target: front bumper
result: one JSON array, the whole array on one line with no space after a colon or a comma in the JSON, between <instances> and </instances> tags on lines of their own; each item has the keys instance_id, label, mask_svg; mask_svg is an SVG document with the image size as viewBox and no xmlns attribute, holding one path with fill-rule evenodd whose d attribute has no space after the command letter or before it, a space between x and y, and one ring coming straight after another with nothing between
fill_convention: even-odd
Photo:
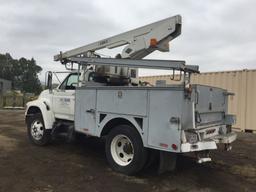
<instances>
[{"instance_id":1,"label":"front bumper","mask_svg":"<svg viewBox=\"0 0 256 192\"><path fill-rule=\"evenodd\" d=\"M217 144L230 144L236 140L237 136L237 134L233 132L223 135L217 135L213 137L206 139L207 140L197 142L192 144L190 143L185 143L181 144L181 152L190 152L199 151L210 150L217 149Z\"/></svg>"}]
</instances>

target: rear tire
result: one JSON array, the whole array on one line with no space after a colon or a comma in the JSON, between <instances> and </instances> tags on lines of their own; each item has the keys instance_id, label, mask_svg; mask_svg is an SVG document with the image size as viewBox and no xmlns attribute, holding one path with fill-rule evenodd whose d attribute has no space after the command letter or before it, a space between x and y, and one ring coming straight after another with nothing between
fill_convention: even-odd
<instances>
[{"instance_id":1,"label":"rear tire","mask_svg":"<svg viewBox=\"0 0 256 192\"><path fill-rule=\"evenodd\" d=\"M45 129L43 118L41 114L40 113L38 114L34 114L34 115L29 117L27 121L27 129L28 137L31 142L32 143L36 145L42 146L45 145L49 144L51 140L51 130L47 129Z\"/></svg>"},{"instance_id":2,"label":"rear tire","mask_svg":"<svg viewBox=\"0 0 256 192\"><path fill-rule=\"evenodd\" d=\"M143 145L140 135L135 128L128 125L119 125L111 130L106 139L106 143L105 147L107 160L113 170L127 175L133 175L137 173L142 169L145 164L147 157L147 149Z\"/></svg>"}]
</instances>

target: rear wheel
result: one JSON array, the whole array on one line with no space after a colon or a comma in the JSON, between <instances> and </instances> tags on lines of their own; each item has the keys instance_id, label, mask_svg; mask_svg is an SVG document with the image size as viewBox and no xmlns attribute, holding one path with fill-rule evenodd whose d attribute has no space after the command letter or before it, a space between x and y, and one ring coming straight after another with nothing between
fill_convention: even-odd
<instances>
[{"instance_id":1,"label":"rear wheel","mask_svg":"<svg viewBox=\"0 0 256 192\"><path fill-rule=\"evenodd\" d=\"M141 138L141 137L137 131L132 127L128 125L119 125L111 130L106 140L106 156L109 163L112 169L118 172L120 172L128 175L132 175L140 171L143 167L147 158L147 150L148 149L144 148Z\"/></svg>"},{"instance_id":2,"label":"rear wheel","mask_svg":"<svg viewBox=\"0 0 256 192\"><path fill-rule=\"evenodd\" d=\"M34 114L34 115L29 117L27 123L27 129L29 140L34 144L42 146L47 144L50 142L51 138L51 130L49 130L45 129L45 128L42 116L41 114Z\"/></svg>"}]
</instances>

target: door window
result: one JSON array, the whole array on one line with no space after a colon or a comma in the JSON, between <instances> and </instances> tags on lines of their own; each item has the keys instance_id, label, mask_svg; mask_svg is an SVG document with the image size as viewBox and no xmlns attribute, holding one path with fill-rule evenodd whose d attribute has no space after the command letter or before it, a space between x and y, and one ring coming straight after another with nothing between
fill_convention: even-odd
<instances>
[{"instance_id":1,"label":"door window","mask_svg":"<svg viewBox=\"0 0 256 192\"><path fill-rule=\"evenodd\" d=\"M66 78L62 84L61 83L60 89L67 90L75 90L76 87L78 83L78 75L77 73L75 74L71 74Z\"/></svg>"}]
</instances>

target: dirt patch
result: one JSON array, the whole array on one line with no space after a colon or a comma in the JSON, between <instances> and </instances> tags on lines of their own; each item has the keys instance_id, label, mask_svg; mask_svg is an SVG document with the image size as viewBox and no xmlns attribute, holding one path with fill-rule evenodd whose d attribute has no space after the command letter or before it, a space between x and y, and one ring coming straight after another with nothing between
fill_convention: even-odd
<instances>
[{"instance_id":1,"label":"dirt patch","mask_svg":"<svg viewBox=\"0 0 256 192\"><path fill-rule=\"evenodd\" d=\"M16 139L13 139L6 136L0 135L0 151L3 151L8 152L12 151L16 148L17 144L17 143ZM4 154L3 152L1 155L0 153L0 156Z\"/></svg>"},{"instance_id":2,"label":"dirt patch","mask_svg":"<svg viewBox=\"0 0 256 192\"><path fill-rule=\"evenodd\" d=\"M164 191L183 192L188 191L192 192L237 191L256 191L256 134L239 134L238 139L234 144L232 152L216 151L212 154L213 162L202 164L200 165L194 162L192 158L187 156L179 156L177 168L174 172L167 173L162 175L157 175L154 170L148 169L144 171L137 176L129 177L112 171L109 167L106 160L104 152L104 142L96 138L86 138L77 143L69 144L63 141L58 141L46 147L40 147L32 145L27 139L26 128L24 121L24 111L0 111L0 192L4 192L8 191L13 192L54 192L107 191L122 191L126 192L137 191L149 191L160 192Z\"/></svg>"},{"instance_id":3,"label":"dirt patch","mask_svg":"<svg viewBox=\"0 0 256 192\"><path fill-rule=\"evenodd\" d=\"M143 184L148 184L148 179L136 177L134 176L129 176L125 175L115 172L113 172L110 168L108 169L111 175L119 177L123 180L130 183Z\"/></svg>"},{"instance_id":4,"label":"dirt patch","mask_svg":"<svg viewBox=\"0 0 256 192\"><path fill-rule=\"evenodd\" d=\"M242 176L252 182L256 182L256 169L255 165L244 165L242 166L238 165L234 165L231 169L231 171L232 173L237 175Z\"/></svg>"}]
</instances>

